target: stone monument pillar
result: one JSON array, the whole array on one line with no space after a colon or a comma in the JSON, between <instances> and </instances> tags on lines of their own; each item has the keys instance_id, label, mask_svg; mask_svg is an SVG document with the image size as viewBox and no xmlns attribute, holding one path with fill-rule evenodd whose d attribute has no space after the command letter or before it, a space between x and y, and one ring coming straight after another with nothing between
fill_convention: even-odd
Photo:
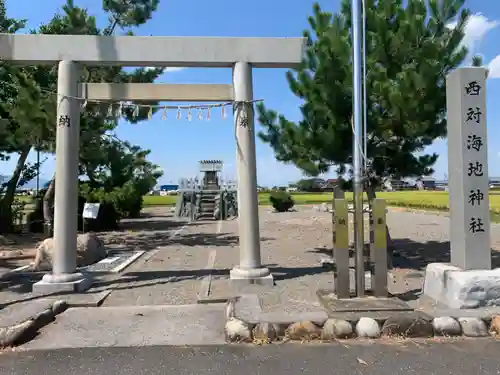
<instances>
[{"instance_id":1,"label":"stone monument pillar","mask_svg":"<svg viewBox=\"0 0 500 375\"><path fill-rule=\"evenodd\" d=\"M459 68L449 75L447 81L447 105L449 200L450 212L450 229L451 261L452 265L465 269L491 269L490 223L489 202L489 187L486 116L486 79L485 68Z\"/></svg>"},{"instance_id":2,"label":"stone monument pillar","mask_svg":"<svg viewBox=\"0 0 500 375\"><path fill-rule=\"evenodd\" d=\"M448 76L446 84L447 103L448 159L449 168L448 173L450 220L451 263L430 263L426 268L423 293L445 307L455 309L465 309L500 306L500 268L492 269L490 238L489 184L487 156L486 98L486 69L476 67L458 68Z\"/></svg>"}]
</instances>

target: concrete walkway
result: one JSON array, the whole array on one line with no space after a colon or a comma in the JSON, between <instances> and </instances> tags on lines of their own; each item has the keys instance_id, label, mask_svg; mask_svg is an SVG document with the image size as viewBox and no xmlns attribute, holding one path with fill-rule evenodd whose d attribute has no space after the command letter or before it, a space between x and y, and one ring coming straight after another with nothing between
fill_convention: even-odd
<instances>
[{"instance_id":1,"label":"concrete walkway","mask_svg":"<svg viewBox=\"0 0 500 375\"><path fill-rule=\"evenodd\" d=\"M45 327L35 339L22 346L23 349L45 349L107 347L126 347L168 345L209 345L224 344L224 315L225 305L187 305L165 306L136 306L73 308L58 316L55 322Z\"/></svg>"}]
</instances>

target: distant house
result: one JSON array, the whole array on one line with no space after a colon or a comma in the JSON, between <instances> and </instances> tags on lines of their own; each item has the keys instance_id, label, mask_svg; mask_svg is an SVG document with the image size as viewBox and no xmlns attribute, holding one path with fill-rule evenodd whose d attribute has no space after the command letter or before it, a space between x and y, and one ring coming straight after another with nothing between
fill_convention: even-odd
<instances>
[{"instance_id":1,"label":"distant house","mask_svg":"<svg viewBox=\"0 0 500 375\"><path fill-rule=\"evenodd\" d=\"M326 182L326 186L332 188L336 186L337 186L340 181L340 179L328 179Z\"/></svg>"},{"instance_id":2,"label":"distant house","mask_svg":"<svg viewBox=\"0 0 500 375\"><path fill-rule=\"evenodd\" d=\"M435 181L436 189L439 190L447 190L448 188L448 181L444 180L437 180Z\"/></svg>"},{"instance_id":3,"label":"distant house","mask_svg":"<svg viewBox=\"0 0 500 375\"><path fill-rule=\"evenodd\" d=\"M313 181L313 186L317 187L316 188L321 190L324 189L327 183L327 181L323 179L319 178L315 178L311 180Z\"/></svg>"},{"instance_id":4,"label":"distant house","mask_svg":"<svg viewBox=\"0 0 500 375\"><path fill-rule=\"evenodd\" d=\"M393 179L387 178L389 179L385 179L382 185L384 190L389 191L395 191L402 190L408 185L405 181L398 179Z\"/></svg>"},{"instance_id":5,"label":"distant house","mask_svg":"<svg viewBox=\"0 0 500 375\"><path fill-rule=\"evenodd\" d=\"M167 185L161 185L159 190L162 191L167 191L165 192L171 191L175 191L179 189L179 185L177 184L169 184Z\"/></svg>"},{"instance_id":6,"label":"distant house","mask_svg":"<svg viewBox=\"0 0 500 375\"><path fill-rule=\"evenodd\" d=\"M434 178L430 177L422 177L417 180L417 188L420 190L436 190L436 181Z\"/></svg>"},{"instance_id":7,"label":"distant house","mask_svg":"<svg viewBox=\"0 0 500 375\"><path fill-rule=\"evenodd\" d=\"M489 180L490 188L499 188L500 186L500 177L490 177Z\"/></svg>"}]
</instances>

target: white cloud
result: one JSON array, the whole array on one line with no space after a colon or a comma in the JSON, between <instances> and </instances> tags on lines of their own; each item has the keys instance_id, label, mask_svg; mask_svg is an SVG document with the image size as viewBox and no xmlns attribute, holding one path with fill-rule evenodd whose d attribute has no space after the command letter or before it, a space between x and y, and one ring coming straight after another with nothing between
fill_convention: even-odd
<instances>
[{"instance_id":1,"label":"white cloud","mask_svg":"<svg viewBox=\"0 0 500 375\"><path fill-rule=\"evenodd\" d=\"M167 67L165 70L168 72L176 72L181 71L187 68L183 67Z\"/></svg>"},{"instance_id":2,"label":"white cloud","mask_svg":"<svg viewBox=\"0 0 500 375\"><path fill-rule=\"evenodd\" d=\"M469 51L469 57L479 54L478 53L481 43L489 31L499 26L500 22L495 20L491 20L486 17L480 13L476 13L470 17L465 27L465 33L464 37L462 41L462 45L466 46ZM454 22L447 25L450 29L455 27L457 23Z\"/></svg>"},{"instance_id":3,"label":"white cloud","mask_svg":"<svg viewBox=\"0 0 500 375\"><path fill-rule=\"evenodd\" d=\"M493 59L492 59L488 65L489 73L488 78L500 78L500 55L498 55Z\"/></svg>"},{"instance_id":4,"label":"white cloud","mask_svg":"<svg viewBox=\"0 0 500 375\"><path fill-rule=\"evenodd\" d=\"M168 67L164 69L166 70L164 71L169 72L176 72L181 71L187 68L183 67ZM144 69L149 70L151 70L157 68L155 67L147 67Z\"/></svg>"}]
</instances>

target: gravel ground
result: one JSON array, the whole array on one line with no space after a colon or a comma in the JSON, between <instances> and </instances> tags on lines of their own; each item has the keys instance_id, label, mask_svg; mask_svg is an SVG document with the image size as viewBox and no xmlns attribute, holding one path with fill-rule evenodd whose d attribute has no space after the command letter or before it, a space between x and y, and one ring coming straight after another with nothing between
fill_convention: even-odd
<instances>
[{"instance_id":1,"label":"gravel ground","mask_svg":"<svg viewBox=\"0 0 500 375\"><path fill-rule=\"evenodd\" d=\"M316 290L322 288L332 288L332 273L318 265L321 259L331 254L331 214L316 211L311 207L299 207L298 212L274 213L264 207L260 211L261 248L263 264L271 268L276 282L276 287L270 291L261 293L261 299L264 311L301 310L305 311L318 310L319 304L315 295ZM448 235L449 219L444 215L390 209L387 215L387 220L393 240L394 253L393 260L392 281L389 286L390 292L411 299L421 287L425 265L431 262L449 262L449 239ZM238 263L238 255L236 251L230 252L226 249L218 249L216 266L220 269L227 269ZM492 224L492 235L493 258L495 266L499 266L500 234L500 225ZM219 279L211 282L214 295L227 293L228 284L226 280ZM233 233L237 232L237 221L223 223L223 231Z\"/></svg>"},{"instance_id":2,"label":"gravel ground","mask_svg":"<svg viewBox=\"0 0 500 375\"><path fill-rule=\"evenodd\" d=\"M187 304L194 303L201 286L201 280L209 274L206 268L210 252L216 249L216 261L211 273L212 277L210 297L216 298L231 295L228 280L229 271L239 260L237 237L238 220L196 222L185 227L165 245L165 239L181 227L175 227L153 235L152 241L156 241L155 236L164 239L162 245L127 269L121 282L106 300L105 305ZM310 206L300 206L297 212L273 213L266 206L260 209L261 250L263 264L271 268L277 285L270 290L251 289L260 295L264 311L313 311L321 308L315 294L319 288L332 289L332 272L320 266L320 260L331 253L331 214L316 211ZM449 260L448 226L450 220L444 215L390 209L387 218L394 246L392 281L389 286L390 292L411 298L421 286L423 273L426 263ZM495 223L492 227L492 242L494 250L500 250L500 226ZM150 215L166 215L168 208L158 209ZM135 235L139 236L148 228L144 222L144 228Z\"/></svg>"},{"instance_id":3,"label":"gravel ground","mask_svg":"<svg viewBox=\"0 0 500 375\"><path fill-rule=\"evenodd\" d=\"M183 304L195 303L203 280L210 273L212 278L210 298L225 297L231 294L228 281L229 270L239 262L238 243L238 220L220 222L208 221L189 224L174 219L168 207L146 208L144 218L122 223L122 230L102 235L108 247L135 250L144 250L148 252L119 275L103 277L97 281L93 289L97 291L112 287L113 291L104 302L104 306ZM260 207L261 250L263 264L271 268L277 285L269 291L259 289L264 311L300 310L305 311L318 310L320 306L315 295L317 289L332 288L333 273L320 266L320 260L331 254L331 214L316 211L310 206L300 206L297 212L281 213L272 213L268 207ZM388 287L392 293L406 293L410 296L414 295L413 291L420 288L426 263L449 261L448 226L450 221L445 215L390 209L387 218L394 246L392 281ZM24 286L14 285L0 292L0 299L5 300L30 297ZM492 224L493 264L500 267L500 224ZM208 272L207 265L210 255L215 249L216 255L215 265Z\"/></svg>"}]
</instances>

